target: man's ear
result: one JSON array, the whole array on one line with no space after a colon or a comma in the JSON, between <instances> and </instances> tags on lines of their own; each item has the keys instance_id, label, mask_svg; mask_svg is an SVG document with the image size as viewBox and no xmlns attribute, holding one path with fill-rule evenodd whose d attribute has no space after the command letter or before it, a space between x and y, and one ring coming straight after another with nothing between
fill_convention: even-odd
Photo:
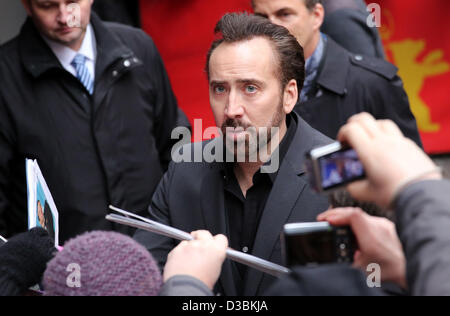
<instances>
[{"instance_id":1,"label":"man's ear","mask_svg":"<svg viewBox=\"0 0 450 316\"><path fill-rule=\"evenodd\" d=\"M28 16L31 16L32 15L31 4L31 0L21 0L22 3L26 11Z\"/></svg>"},{"instance_id":2,"label":"man's ear","mask_svg":"<svg viewBox=\"0 0 450 316\"><path fill-rule=\"evenodd\" d=\"M312 12L312 13L314 17L314 26L313 24L314 30L320 30L321 27L323 23L324 19L325 12L324 8L322 4L318 3L319 4L316 4Z\"/></svg>"},{"instance_id":3,"label":"man's ear","mask_svg":"<svg viewBox=\"0 0 450 316\"><path fill-rule=\"evenodd\" d=\"M285 87L284 91L284 95L283 102L284 100L283 106L285 113L288 114L292 112L294 108L297 103L299 94L298 89L297 82L295 79L291 79Z\"/></svg>"}]
</instances>

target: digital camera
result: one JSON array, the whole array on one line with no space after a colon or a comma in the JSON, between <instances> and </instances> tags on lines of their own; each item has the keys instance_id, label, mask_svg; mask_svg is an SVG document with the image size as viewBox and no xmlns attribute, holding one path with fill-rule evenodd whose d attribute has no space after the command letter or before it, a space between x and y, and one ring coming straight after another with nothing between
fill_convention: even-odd
<instances>
[{"instance_id":1,"label":"digital camera","mask_svg":"<svg viewBox=\"0 0 450 316\"><path fill-rule=\"evenodd\" d=\"M345 263L352 264L356 247L356 239L350 227L335 227L326 222L315 222L313 223L297 223L285 225L281 237L282 251L286 266L290 267L298 265L305 266L336 263Z\"/></svg>"},{"instance_id":2,"label":"digital camera","mask_svg":"<svg viewBox=\"0 0 450 316\"><path fill-rule=\"evenodd\" d=\"M339 141L325 146L314 149L307 154L306 167L309 177L310 184L316 192L326 192L336 190L351 182L365 178L365 172L356 152L353 149L343 146Z\"/></svg>"}]
</instances>

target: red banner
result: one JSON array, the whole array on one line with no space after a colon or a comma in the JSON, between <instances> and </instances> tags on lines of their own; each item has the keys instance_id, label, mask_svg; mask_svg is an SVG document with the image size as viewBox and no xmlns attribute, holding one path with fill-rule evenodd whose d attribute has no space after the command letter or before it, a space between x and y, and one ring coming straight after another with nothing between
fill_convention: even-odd
<instances>
[{"instance_id":1,"label":"red banner","mask_svg":"<svg viewBox=\"0 0 450 316\"><path fill-rule=\"evenodd\" d=\"M450 11L450 0L434 0L430 1L416 0L380 0L382 15L380 33L381 33L388 59L399 68L399 73L404 82L405 89L409 97L412 110L416 117L426 151L431 154L450 153L450 99L449 94L450 84L450 23L448 19Z\"/></svg>"},{"instance_id":2,"label":"red banner","mask_svg":"<svg viewBox=\"0 0 450 316\"><path fill-rule=\"evenodd\" d=\"M433 154L450 152L450 100L448 93L450 78L450 27L447 18L450 11L450 0L376 0L381 7L382 15L380 32L383 38L388 59L399 67L411 104L411 108L417 119L426 151ZM197 0L147 0L141 2L143 29L152 36L164 60L179 103L191 121L198 118L203 119L203 128L215 125L209 105L208 86L204 69L206 54L213 39L213 28L222 15L228 12L251 11L250 0L229 0L225 1Z\"/></svg>"},{"instance_id":3,"label":"red banner","mask_svg":"<svg viewBox=\"0 0 450 316\"><path fill-rule=\"evenodd\" d=\"M142 22L143 29L152 36L162 56L169 74L171 82L180 106L186 113L192 124L194 119L203 119L203 128L215 125L209 102L209 89L206 75L204 71L207 52L214 38L213 30L216 24L226 12L251 11L250 0L228 0L224 1L198 0L146 0L141 2Z\"/></svg>"}]
</instances>

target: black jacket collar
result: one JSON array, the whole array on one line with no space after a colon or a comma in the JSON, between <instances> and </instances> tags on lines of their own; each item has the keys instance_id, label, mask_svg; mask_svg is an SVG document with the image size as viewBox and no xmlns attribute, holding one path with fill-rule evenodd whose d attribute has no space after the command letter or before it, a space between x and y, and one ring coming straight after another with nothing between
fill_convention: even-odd
<instances>
[{"instance_id":1,"label":"black jacket collar","mask_svg":"<svg viewBox=\"0 0 450 316\"><path fill-rule=\"evenodd\" d=\"M36 78L51 70L58 69L63 70L63 69L57 58L42 38L31 19L32 18L28 18L22 28L19 37L19 52L23 65L28 72ZM101 77L100 75L113 63L119 59L126 58L132 56L133 52L122 43L119 38L112 33L98 17L94 12L91 16L91 23L95 33L97 44L96 79L96 81Z\"/></svg>"},{"instance_id":2,"label":"black jacket collar","mask_svg":"<svg viewBox=\"0 0 450 316\"><path fill-rule=\"evenodd\" d=\"M327 37L325 51L316 82L319 85L337 94L342 95L346 94L346 83L350 65L350 53L339 45L329 37Z\"/></svg>"}]
</instances>

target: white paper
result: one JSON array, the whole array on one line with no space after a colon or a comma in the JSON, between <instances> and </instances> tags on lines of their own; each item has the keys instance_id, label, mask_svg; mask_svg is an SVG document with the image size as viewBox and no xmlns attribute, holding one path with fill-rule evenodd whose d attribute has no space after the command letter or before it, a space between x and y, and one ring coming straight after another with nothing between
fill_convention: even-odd
<instances>
[{"instance_id":1,"label":"white paper","mask_svg":"<svg viewBox=\"0 0 450 316\"><path fill-rule=\"evenodd\" d=\"M36 160L27 159L26 162L27 189L28 197L28 229L39 227L46 229L55 242L55 246L59 246L59 214L52 196Z\"/></svg>"}]
</instances>

